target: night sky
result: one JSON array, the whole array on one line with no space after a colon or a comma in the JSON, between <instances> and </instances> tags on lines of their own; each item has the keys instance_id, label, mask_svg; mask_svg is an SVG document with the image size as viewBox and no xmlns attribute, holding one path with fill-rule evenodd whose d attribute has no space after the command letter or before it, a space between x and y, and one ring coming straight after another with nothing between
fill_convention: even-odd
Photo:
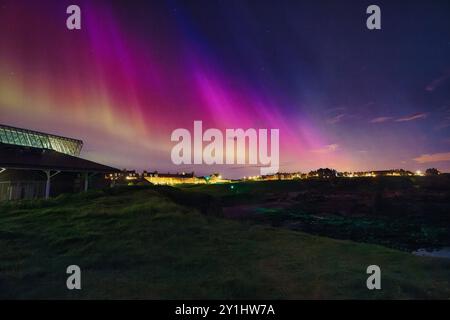
<instances>
[{"instance_id":1,"label":"night sky","mask_svg":"<svg viewBox=\"0 0 450 320\"><path fill-rule=\"evenodd\" d=\"M192 128L194 120L202 120L204 128L278 128L280 132L280 171L307 171L325 166L344 171L404 168L412 171L435 167L443 171L450 171L450 1L234 1L230 0L154 1L44 1L0 0L0 123L78 138L85 142L82 157L121 168L167 171L193 171L202 174L218 171L229 177L258 174L260 168L249 166L174 166L170 159L170 133L177 128ZM78 4L82 11L82 30L72 32L66 28L66 6ZM382 30L366 29L366 7L374 3L381 7Z\"/></svg>"}]
</instances>

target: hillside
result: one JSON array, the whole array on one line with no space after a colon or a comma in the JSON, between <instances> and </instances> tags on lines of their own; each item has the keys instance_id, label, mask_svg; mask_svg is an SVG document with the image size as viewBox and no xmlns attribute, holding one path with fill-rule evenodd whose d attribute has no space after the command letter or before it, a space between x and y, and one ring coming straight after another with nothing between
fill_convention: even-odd
<instances>
[{"instance_id":1,"label":"hillside","mask_svg":"<svg viewBox=\"0 0 450 320\"><path fill-rule=\"evenodd\" d=\"M63 196L47 201L5 203L0 206L0 298L16 299L79 298L108 299L112 298L179 299L272 298L279 299L406 298L450 298L450 261L420 257L380 246L326 238L284 229L221 218L220 209L211 196L172 188L145 188L133 187L89 192L85 194ZM366 266L377 263L382 269L382 291L369 291L366 287ZM66 289L66 266L78 264L82 270L82 291L70 291Z\"/></svg>"}]
</instances>

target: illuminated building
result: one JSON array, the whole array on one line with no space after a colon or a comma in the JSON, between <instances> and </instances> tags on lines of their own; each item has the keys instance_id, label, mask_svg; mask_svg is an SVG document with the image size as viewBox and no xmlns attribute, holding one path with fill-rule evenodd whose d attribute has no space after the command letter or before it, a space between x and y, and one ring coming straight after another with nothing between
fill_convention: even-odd
<instances>
[{"instance_id":1,"label":"illuminated building","mask_svg":"<svg viewBox=\"0 0 450 320\"><path fill-rule=\"evenodd\" d=\"M83 141L55 135L24 129L12 127L0 124L0 143L8 144L52 150L62 153L74 156L79 156L83 145Z\"/></svg>"},{"instance_id":2,"label":"illuminated building","mask_svg":"<svg viewBox=\"0 0 450 320\"><path fill-rule=\"evenodd\" d=\"M149 172L145 171L141 177L147 181L153 184L162 185L190 184L206 184L227 183L231 181L223 178L220 174L216 173L207 176L201 177L195 177L194 172L188 173L183 172L174 174L170 173Z\"/></svg>"},{"instance_id":3,"label":"illuminated building","mask_svg":"<svg viewBox=\"0 0 450 320\"><path fill-rule=\"evenodd\" d=\"M306 175L299 172L296 172L292 173L278 173L270 175L258 176L252 176L245 178L248 180L287 180L302 179L306 178Z\"/></svg>"},{"instance_id":4,"label":"illuminated building","mask_svg":"<svg viewBox=\"0 0 450 320\"><path fill-rule=\"evenodd\" d=\"M134 170L128 170L124 169L119 172L111 173L105 175L105 179L110 181L115 185L132 185L136 183L139 183L143 181L143 177L148 173L144 172L142 176Z\"/></svg>"},{"instance_id":5,"label":"illuminated building","mask_svg":"<svg viewBox=\"0 0 450 320\"><path fill-rule=\"evenodd\" d=\"M45 198L63 193L78 192L94 187L103 187L107 185L103 177L105 173L114 173L120 171L114 168L83 159L79 157L83 143L79 140L23 129L0 125L0 200L13 200L22 199Z\"/></svg>"},{"instance_id":6,"label":"illuminated building","mask_svg":"<svg viewBox=\"0 0 450 320\"><path fill-rule=\"evenodd\" d=\"M159 173L156 171L147 173L147 176L144 176L144 179L153 184L162 185L188 184L203 184L207 182L203 177L201 178L195 177L194 172L188 173L183 172L182 174L178 173L174 174L168 173Z\"/></svg>"},{"instance_id":7,"label":"illuminated building","mask_svg":"<svg viewBox=\"0 0 450 320\"><path fill-rule=\"evenodd\" d=\"M218 173L214 173L209 176L205 176L204 179L207 181L205 182L211 184L224 183L229 183L230 181L229 179L225 179Z\"/></svg>"}]
</instances>

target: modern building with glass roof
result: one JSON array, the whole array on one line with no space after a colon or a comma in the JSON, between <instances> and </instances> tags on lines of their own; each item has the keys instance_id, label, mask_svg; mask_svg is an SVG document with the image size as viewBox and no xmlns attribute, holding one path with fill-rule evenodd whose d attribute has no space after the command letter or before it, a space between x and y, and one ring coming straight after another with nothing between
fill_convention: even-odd
<instances>
[{"instance_id":1,"label":"modern building with glass roof","mask_svg":"<svg viewBox=\"0 0 450 320\"><path fill-rule=\"evenodd\" d=\"M24 129L12 127L0 124L0 143L9 144L32 147L43 149L48 149L74 156L79 156L83 145L83 141L70 138Z\"/></svg>"},{"instance_id":2,"label":"modern building with glass roof","mask_svg":"<svg viewBox=\"0 0 450 320\"><path fill-rule=\"evenodd\" d=\"M90 187L104 187L106 182L103 175L120 172L118 169L84 159L79 157L83 144L81 140L74 139L0 124L0 200L13 200L22 199L45 198L68 192L86 191Z\"/></svg>"}]
</instances>

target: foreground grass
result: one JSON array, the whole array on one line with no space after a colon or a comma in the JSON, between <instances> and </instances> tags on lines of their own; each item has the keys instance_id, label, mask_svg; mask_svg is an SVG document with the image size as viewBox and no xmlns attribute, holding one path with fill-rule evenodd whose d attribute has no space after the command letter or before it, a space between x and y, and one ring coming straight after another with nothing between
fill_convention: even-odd
<instances>
[{"instance_id":1,"label":"foreground grass","mask_svg":"<svg viewBox=\"0 0 450 320\"><path fill-rule=\"evenodd\" d=\"M180 191L152 188L95 192L63 197L49 201L17 203L0 206L0 298L80 298L211 299L246 298L263 299L267 298L284 299L311 298L315 299L368 298L433 298L448 299L450 295L450 261L420 257L378 246L329 239L286 230L228 220L202 213L189 205L181 205L184 194ZM66 266L78 264L82 270L82 291L70 291L66 289ZM366 289L366 266L378 264L382 270L382 291L370 291Z\"/></svg>"},{"instance_id":2,"label":"foreground grass","mask_svg":"<svg viewBox=\"0 0 450 320\"><path fill-rule=\"evenodd\" d=\"M280 226L316 235L381 245L410 252L423 248L450 247L450 174L432 177L398 177L318 179L249 182L215 185L191 185L181 186L185 190L205 193L215 198L224 207L226 216L241 219L245 219L274 226Z\"/></svg>"}]
</instances>

